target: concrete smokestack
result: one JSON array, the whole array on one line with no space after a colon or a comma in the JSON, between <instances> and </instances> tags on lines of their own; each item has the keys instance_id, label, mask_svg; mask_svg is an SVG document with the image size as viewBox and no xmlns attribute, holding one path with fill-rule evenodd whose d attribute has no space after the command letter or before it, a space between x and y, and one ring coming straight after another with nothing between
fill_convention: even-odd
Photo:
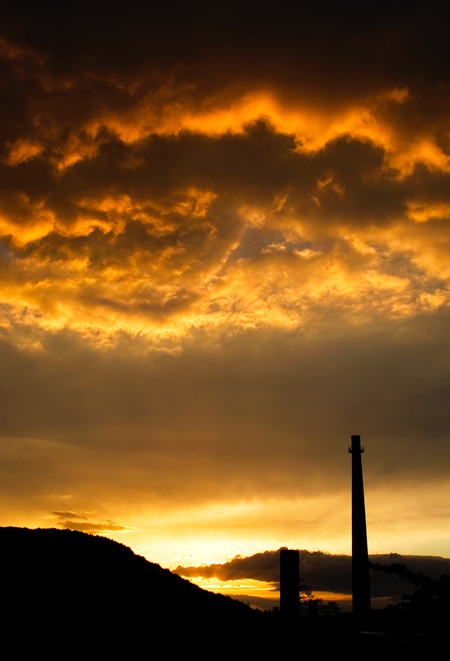
<instances>
[{"instance_id":1,"label":"concrete smokestack","mask_svg":"<svg viewBox=\"0 0 450 661\"><path fill-rule=\"evenodd\" d=\"M353 611L356 625L360 628L367 625L371 610L368 550L363 479L361 455L365 450L361 446L359 435L351 435L351 446L348 451L352 454L352 583Z\"/></svg>"},{"instance_id":2,"label":"concrete smokestack","mask_svg":"<svg viewBox=\"0 0 450 661\"><path fill-rule=\"evenodd\" d=\"M283 616L293 617L297 615L299 610L299 589L300 585L299 570L299 550L280 549L280 611Z\"/></svg>"}]
</instances>

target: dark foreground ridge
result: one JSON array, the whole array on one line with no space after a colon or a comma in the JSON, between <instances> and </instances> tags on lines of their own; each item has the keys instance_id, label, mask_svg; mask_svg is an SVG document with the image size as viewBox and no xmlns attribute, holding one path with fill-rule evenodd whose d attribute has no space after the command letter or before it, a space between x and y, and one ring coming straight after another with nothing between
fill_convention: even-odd
<instances>
[{"instance_id":1,"label":"dark foreground ridge","mask_svg":"<svg viewBox=\"0 0 450 661\"><path fill-rule=\"evenodd\" d=\"M4 629L10 636L13 632L23 643L23 632L32 630L39 641L43 636L66 643L81 642L111 649L121 644L126 647L137 642L151 645L157 639L172 647L181 644L180 637L186 636L188 641L195 637L199 641L211 632L221 629L251 625L257 614L244 604L225 596L208 592L132 552L130 548L106 538L69 530L10 528L0 528L0 543L2 562L3 603L7 604L7 625Z\"/></svg>"},{"instance_id":2,"label":"dark foreground ridge","mask_svg":"<svg viewBox=\"0 0 450 661\"><path fill-rule=\"evenodd\" d=\"M2 604L4 615L1 621L2 639L12 658L43 649L51 659L68 652L87 653L89 658L100 653L103 659L106 654L123 655L130 659L193 652L202 659L220 652L220 657L246 658L257 655L268 658L286 654L316 652L331 653L340 648L402 648L410 641L382 635L363 635L353 630L352 616L343 614L333 617L306 617L288 621L277 613L262 613L228 597L210 593L132 552L128 547L103 537L67 530L46 529L0 528ZM430 649L430 639L422 641Z\"/></svg>"}]
</instances>

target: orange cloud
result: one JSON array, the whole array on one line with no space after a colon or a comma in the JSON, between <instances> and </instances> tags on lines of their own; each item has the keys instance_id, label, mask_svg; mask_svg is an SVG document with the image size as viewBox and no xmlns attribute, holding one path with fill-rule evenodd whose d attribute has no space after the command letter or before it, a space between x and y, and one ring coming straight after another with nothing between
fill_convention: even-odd
<instances>
[{"instance_id":1,"label":"orange cloud","mask_svg":"<svg viewBox=\"0 0 450 661\"><path fill-rule=\"evenodd\" d=\"M216 84L153 69L147 63L137 70L99 72L87 63L71 70L55 72L51 58L2 40L1 53L20 92L20 117L9 116L13 131L4 132L3 188L0 192L0 230L4 247L0 293L13 319L20 313L45 328L97 329L106 334L123 330L159 335L182 335L197 327L303 326L334 308L360 320L378 315L412 315L447 304L448 278L446 228L425 235L410 227L448 217L450 203L447 199L449 162L443 137L448 129L444 115L438 118L439 132L425 117L421 86L386 80L340 98L334 86L319 95L311 81L293 91L285 80L256 79L244 86L243 81L219 79Z\"/></svg>"},{"instance_id":2,"label":"orange cloud","mask_svg":"<svg viewBox=\"0 0 450 661\"><path fill-rule=\"evenodd\" d=\"M43 149L43 145L37 142L30 141L24 138L18 140L13 144L11 145L9 155L7 159L7 163L14 166L27 161L33 158L41 153Z\"/></svg>"}]
</instances>

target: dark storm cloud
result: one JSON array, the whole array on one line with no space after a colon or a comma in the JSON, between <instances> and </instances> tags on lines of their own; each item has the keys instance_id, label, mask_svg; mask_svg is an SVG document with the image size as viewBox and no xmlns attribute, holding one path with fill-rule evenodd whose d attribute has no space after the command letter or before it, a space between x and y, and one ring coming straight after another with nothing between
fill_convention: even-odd
<instances>
[{"instance_id":1,"label":"dark storm cloud","mask_svg":"<svg viewBox=\"0 0 450 661\"><path fill-rule=\"evenodd\" d=\"M2 9L5 34L44 50L50 48L56 56L54 66L79 66L80 61L96 65L98 69L129 72L136 63L150 62L156 66L185 63L183 69L190 69L194 64L202 70L214 68L221 87L225 71L249 77L258 72L257 63L264 59L273 65L268 70L259 66L259 76L263 79L267 75L285 80L307 80L309 84L320 74L337 88L345 82L355 88L364 81L383 76L400 77L415 72L417 76L433 67L437 74L444 75L447 69L445 3L435 2L430 6L423 2L381 2L370 8L351 2L335 3L330 2L266 5L256 2L232 2L213 6L204 2L191 3L188 8L184 3L177 2L164 6L111 3L107 5L81 2L63 9L54 3L27 4L27 12L5 2ZM279 69L280 59L284 61L285 67Z\"/></svg>"},{"instance_id":2,"label":"dark storm cloud","mask_svg":"<svg viewBox=\"0 0 450 661\"><path fill-rule=\"evenodd\" d=\"M266 122L259 121L249 125L243 133L211 137L185 132L177 136L154 136L132 147L114 139L102 145L95 156L77 163L62 174L48 178L38 192L28 190L29 162L14 165L17 175L15 189L6 188L3 195L3 211L6 221L5 234L17 227L18 246L12 237L4 236L4 245L13 247L18 260L14 265L17 275L8 262L9 279L28 277L38 285L50 275L55 291L65 283L67 306L115 310L126 317L137 313L160 322L204 304L217 285L220 294L220 278L227 277L227 265L245 254L247 262L254 259L282 264L291 255L292 266L300 270L308 268L293 256L293 251L312 246L300 240L301 225L317 244L313 247L326 255L333 251L338 239L335 234L345 228L382 227L403 216L406 187L382 172L383 152L369 143L347 137L328 143L325 149L311 155L296 152L293 137L278 132ZM266 216L263 222L258 221L261 240L235 250L240 241L245 242L246 230L254 213ZM30 290L30 303L52 308L51 297L46 286L44 299L40 289ZM340 249L339 260L353 269L365 269L366 257L355 258ZM107 274L108 288L92 278L104 273L115 273L113 282ZM79 278L79 260L86 260L85 282ZM41 264L32 261L23 266L22 258L40 258ZM134 167L123 167L123 161L136 163ZM288 218L299 217L299 226ZM221 277L214 283L208 281L216 275ZM21 172L26 173L19 186ZM276 251L277 244L286 252Z\"/></svg>"},{"instance_id":3,"label":"dark storm cloud","mask_svg":"<svg viewBox=\"0 0 450 661\"><path fill-rule=\"evenodd\" d=\"M417 104L411 103L401 121L403 126L412 120L429 124L430 92L439 98L437 113L448 95L442 84L448 77L447 14L444 3L427 4L422 2L377 3L372 11L355 3L329 3L298 3L296 7L262 7L260 3L233 3L215 7L202 3L187 8L180 3L170 3L169 7L133 8L110 4L107 9L90 6L65 9L63 15L56 5L47 10L41 2L38 9L31 5L27 12L3 7L3 34L8 42L18 42L24 54L13 60L23 62L30 46L46 56L46 63L52 79L61 81L59 91L54 90L53 113L60 112L62 126L65 118L79 117L80 124L96 110L115 107L123 111L135 104L149 89L161 89L168 78L175 89L186 82L190 85L189 95L194 105L209 103L218 95L230 99L244 90L274 88L287 106L299 100L335 109L394 87L411 87Z\"/></svg>"},{"instance_id":4,"label":"dark storm cloud","mask_svg":"<svg viewBox=\"0 0 450 661\"><path fill-rule=\"evenodd\" d=\"M313 235L320 238L330 225L353 228L383 226L404 217L405 201L413 189L426 194L426 188L398 182L381 171L383 152L369 143L345 137L328 144L325 150L310 156L295 153L292 137L276 133L264 123L258 122L241 135L226 135L216 139L185 133L178 137L152 138L136 150L121 144L121 149L134 154L139 165L125 172L110 159L102 162L102 149L97 157L75 165L55 181L48 180L34 200L26 182L31 171L27 162L17 167L19 179L21 169L27 173L23 186L4 190L3 211L22 229L28 223L35 224L56 218L62 233L53 231L17 250L17 256L37 254L42 258L64 262L76 257L87 257L90 268L97 270L123 263L130 257L157 260L167 249L176 248L179 252L167 262L168 273L184 265L204 269L219 263L242 235L246 222L241 210L246 205L268 208L277 195L284 196L284 210L271 212L265 224L270 227L266 243L271 244L270 231L287 231L285 216L296 214ZM194 187L210 192L210 198L203 212L195 212L195 195L180 191L179 182L183 182L184 192ZM436 197L440 203L447 202L447 177L441 176ZM121 211L120 196L127 196L129 204ZM102 206L102 198L112 195L109 207ZM182 214L174 210L184 203L185 209ZM84 223L85 229L80 231L76 223Z\"/></svg>"},{"instance_id":5,"label":"dark storm cloud","mask_svg":"<svg viewBox=\"0 0 450 661\"><path fill-rule=\"evenodd\" d=\"M92 223L111 225L120 217L126 222L135 222L143 213L147 215L148 233L152 234L151 217L156 216L166 228L181 226L186 233L186 215L168 215L167 207L162 213L157 204L175 204L184 190L194 187L210 191L217 196L205 218L218 230L225 231L229 223L222 217L239 216L239 208L244 205L268 207L277 195L285 195L287 208L312 226L333 223L357 227L381 224L404 217L406 202L416 196L425 201L448 203L448 174L417 169L402 181L398 181L393 171L384 169L384 150L369 141L345 136L333 140L315 154L296 153L294 137L278 132L266 122L258 121L248 126L243 134L230 134L214 137L184 132L177 136L152 136L135 145L126 145L111 135L95 155L74 165L59 176L50 176L45 162L25 162L14 167L14 181L11 180L11 168L5 168L3 203L4 213L19 224L39 221L39 217L29 217L33 203L38 204L41 215L46 212L55 217L61 229L67 229L82 216L88 215ZM128 195L135 205L125 212L98 209L99 202L108 195L118 199L122 195Z\"/></svg>"},{"instance_id":6,"label":"dark storm cloud","mask_svg":"<svg viewBox=\"0 0 450 661\"><path fill-rule=\"evenodd\" d=\"M53 29L62 18L57 9L30 13L28 19L5 9L6 36L24 43L7 51L14 91L22 96L14 116L21 135L6 131L4 138L5 154L9 153L9 166L4 168L3 210L12 224L56 223L61 231L70 229L83 214L93 223L104 223L108 246L107 226L114 222L113 214L95 208L94 202L107 195L128 195L148 213L156 213L151 204L178 195L180 186L206 187L217 195L211 227L223 228L222 217L237 217L241 205L269 206L276 195L287 195L285 207L314 227L332 222L356 227L395 221L404 214L407 201L419 193L425 202L448 202L447 174L440 174L440 183L425 170L410 181L399 181L386 164L385 148L373 141L348 134L329 141L317 154L296 153L294 137L261 122L252 123L242 135L208 136L186 132L176 135L155 135L152 130L176 106L183 112L220 107L220 101L196 82L199 59L206 68L213 52L231 54L213 78L222 88L222 70L235 82L234 56L245 80L246 67L251 67L255 87L261 87L265 76L283 93L303 96L302 71L313 71L305 86L309 89L317 83L329 98L319 103L319 112L332 111L340 97L352 104L342 79L356 86L364 79L368 88L359 98L377 94L378 87L413 84L409 98L400 102L376 101L377 111L389 119L399 113L395 126L407 143L412 133L432 129L438 115L431 117L424 99L429 97L431 80L424 95L417 79L417 69L411 66L411 80L389 81L393 56L400 52L434 52L442 26L438 5L425 14L421 3L378 8L370 20L358 7L339 8L326 4L326 12L302 6L292 13L278 10L266 14L261 8L235 5L213 10L200 6L187 13L183 7L153 10L147 21L138 19L140 12L122 12L119 6L111 7L107 15L91 7L87 22L81 9L73 10L73 24L65 20L62 31ZM124 70L109 49L127 32L133 27L133 38L123 57ZM178 68L178 81L164 66L182 56L186 65ZM127 134L144 120L144 124L127 144L117 136ZM436 131L445 136L446 113L442 113ZM444 86L439 86L440 109L449 96ZM126 66L135 58L142 64L136 73ZM49 53L32 56L28 43ZM136 207L122 221L136 221ZM289 78L289 62L301 80ZM243 90L238 85L229 102L237 99ZM64 165L64 172L54 172L55 164ZM236 231L227 236L230 243L237 239ZM102 40L98 41L99 21L102 25ZM268 64L272 60L277 68L277 76ZM158 75L152 73L152 67L164 71ZM304 53L311 55L305 68ZM169 238L177 246L178 235ZM174 225L185 219L173 217ZM328 76L336 82L330 86Z\"/></svg>"},{"instance_id":7,"label":"dark storm cloud","mask_svg":"<svg viewBox=\"0 0 450 661\"><path fill-rule=\"evenodd\" d=\"M279 589L280 559L280 550L258 553L248 557L239 556L223 564L215 564L197 567L177 567L174 572L186 578L217 578L222 581L240 581L251 579L271 583L275 589ZM300 550L300 572L303 584L311 588L313 592L330 592L338 594L351 594L351 556L330 554ZM392 554L370 556L371 562L381 565L403 564L411 571L416 573L420 572L433 579L449 573L450 560L437 557L420 557ZM371 598L391 597L393 601L400 599L402 594L414 592L415 586L397 575L371 571Z\"/></svg>"}]
</instances>

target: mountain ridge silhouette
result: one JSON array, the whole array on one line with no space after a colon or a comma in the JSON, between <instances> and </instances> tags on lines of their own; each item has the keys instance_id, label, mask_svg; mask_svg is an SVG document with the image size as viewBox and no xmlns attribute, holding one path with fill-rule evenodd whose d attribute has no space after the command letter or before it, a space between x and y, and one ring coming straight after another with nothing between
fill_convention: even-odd
<instances>
[{"instance_id":1,"label":"mountain ridge silhouette","mask_svg":"<svg viewBox=\"0 0 450 661\"><path fill-rule=\"evenodd\" d=\"M64 529L0 528L3 603L7 606L3 629L10 637L21 639L25 630L32 639L50 630L54 639L63 645L76 631L76 643L82 646L91 644L89 631L101 631L103 637L102 648L115 649L117 645L144 644L148 636L171 641L172 647L181 644L174 637L190 638L193 632L203 631L202 637L211 638L228 629L237 630L251 626L257 614L244 604L229 597L208 592L137 554L128 547L105 537Z\"/></svg>"}]
</instances>

